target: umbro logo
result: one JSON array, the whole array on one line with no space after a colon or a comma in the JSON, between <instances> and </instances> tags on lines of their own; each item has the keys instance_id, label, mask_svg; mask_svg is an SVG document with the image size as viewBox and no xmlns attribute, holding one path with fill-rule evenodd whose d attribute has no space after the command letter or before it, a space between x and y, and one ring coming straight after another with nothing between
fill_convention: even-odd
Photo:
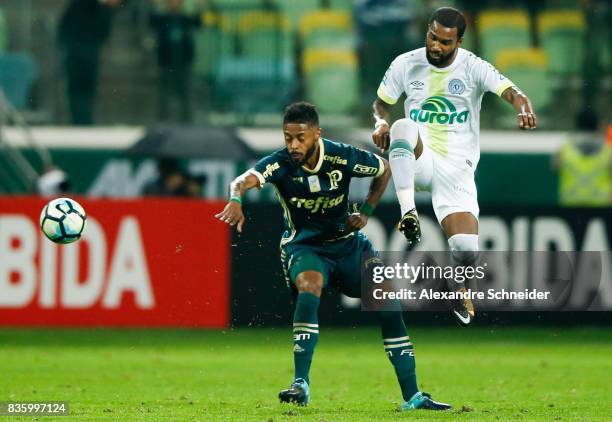
<instances>
[{"instance_id":1,"label":"umbro logo","mask_svg":"<svg viewBox=\"0 0 612 422\"><path fill-rule=\"evenodd\" d=\"M411 87L416 90L422 90L425 84L423 82L416 80L418 81L414 81L410 82Z\"/></svg>"}]
</instances>

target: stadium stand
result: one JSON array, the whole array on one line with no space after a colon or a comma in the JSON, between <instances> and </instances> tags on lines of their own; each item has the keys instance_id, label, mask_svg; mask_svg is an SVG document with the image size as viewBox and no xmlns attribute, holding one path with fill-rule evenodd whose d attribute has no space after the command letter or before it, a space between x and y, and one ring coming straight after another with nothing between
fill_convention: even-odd
<instances>
[{"instance_id":1,"label":"stadium stand","mask_svg":"<svg viewBox=\"0 0 612 422\"><path fill-rule=\"evenodd\" d=\"M549 10L539 14L537 18L537 30L539 37L541 46L546 53L549 60L549 70L554 74L566 76L578 74L581 69L584 53L584 42L585 20L582 12L577 10Z\"/></svg>"},{"instance_id":2,"label":"stadium stand","mask_svg":"<svg viewBox=\"0 0 612 422\"><path fill-rule=\"evenodd\" d=\"M334 9L342 10L346 11L350 13L353 6L354 1L352 0L331 0L330 3L331 8Z\"/></svg>"},{"instance_id":3,"label":"stadium stand","mask_svg":"<svg viewBox=\"0 0 612 422\"><path fill-rule=\"evenodd\" d=\"M477 21L480 45L480 56L484 59L492 63L496 61L497 54L502 50L509 48L527 48L531 46L531 42L529 20L528 14L522 10L486 10L479 14Z\"/></svg>"},{"instance_id":4,"label":"stadium stand","mask_svg":"<svg viewBox=\"0 0 612 422\"><path fill-rule=\"evenodd\" d=\"M534 106L538 111L549 106L552 98L552 83L549 77L548 71L549 61L544 51L536 48L518 49L508 49L500 51L495 62L496 67L506 76L524 91L529 93L529 96ZM504 108L514 115L514 111L507 107Z\"/></svg>"},{"instance_id":5,"label":"stadium stand","mask_svg":"<svg viewBox=\"0 0 612 422\"><path fill-rule=\"evenodd\" d=\"M280 9L285 12L291 21L292 27L298 28L302 17L307 13L317 10L320 6L320 0L279 0L277 3Z\"/></svg>"},{"instance_id":6,"label":"stadium stand","mask_svg":"<svg viewBox=\"0 0 612 422\"><path fill-rule=\"evenodd\" d=\"M4 54L0 55L0 84L7 99L14 108L22 109L27 107L31 87L37 75L37 71L36 64L31 56L26 53L13 53L9 54Z\"/></svg>"},{"instance_id":7,"label":"stadium stand","mask_svg":"<svg viewBox=\"0 0 612 422\"><path fill-rule=\"evenodd\" d=\"M291 59L292 51L292 40L290 30L290 24L289 20L285 14L274 11L254 11L243 14L239 20L239 40L242 51L250 56L254 56L266 58L279 58L282 60L287 60Z\"/></svg>"},{"instance_id":8,"label":"stadium stand","mask_svg":"<svg viewBox=\"0 0 612 422\"><path fill-rule=\"evenodd\" d=\"M264 111L276 111L282 108L293 91L296 79L295 74L295 62L293 56L293 42L290 20L283 11L272 9L260 9L241 5L218 10L218 19L219 35L217 41L218 63L212 71L214 85L213 90L217 100L225 105L241 112ZM216 42L212 38L216 34L212 32L208 34L211 42ZM206 39L199 43L206 46Z\"/></svg>"},{"instance_id":9,"label":"stadium stand","mask_svg":"<svg viewBox=\"0 0 612 422\"><path fill-rule=\"evenodd\" d=\"M194 32L195 50L194 70L197 76L203 77L208 82L213 75L213 72L216 68L220 54L219 50L221 46L221 35L218 23L218 15L210 11L202 12L203 27Z\"/></svg>"},{"instance_id":10,"label":"stadium stand","mask_svg":"<svg viewBox=\"0 0 612 422\"><path fill-rule=\"evenodd\" d=\"M340 113L353 111L359 98L358 93L358 86L357 57L354 52L347 50L315 49L309 49L304 54L302 58L305 78L307 98L316 104L321 112Z\"/></svg>"},{"instance_id":11,"label":"stadium stand","mask_svg":"<svg viewBox=\"0 0 612 422\"><path fill-rule=\"evenodd\" d=\"M300 23L300 34L303 48L328 48L333 45L334 48L345 49L355 49L355 39L353 29L353 22L351 14L345 11L325 9L322 9L305 14Z\"/></svg>"}]
</instances>

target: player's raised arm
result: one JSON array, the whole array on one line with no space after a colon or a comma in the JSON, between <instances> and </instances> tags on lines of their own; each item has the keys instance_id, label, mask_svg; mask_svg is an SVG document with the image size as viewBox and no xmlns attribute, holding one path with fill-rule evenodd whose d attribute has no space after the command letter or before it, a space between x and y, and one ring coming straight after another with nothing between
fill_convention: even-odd
<instances>
[{"instance_id":1,"label":"player's raised arm","mask_svg":"<svg viewBox=\"0 0 612 422\"><path fill-rule=\"evenodd\" d=\"M406 60L402 54L394 59L385 73L377 90L377 97L373 104L373 114L375 121L375 129L372 135L374 143L384 152L389 148L390 113L390 106L396 104L399 98L404 94L405 76L404 65Z\"/></svg>"},{"instance_id":2,"label":"player's raised arm","mask_svg":"<svg viewBox=\"0 0 612 422\"><path fill-rule=\"evenodd\" d=\"M372 136L374 143L383 151L387 150L389 146L389 131L390 127L389 120L390 118L389 105L382 100L381 98L377 97L372 106L373 110L373 115L375 122L374 130Z\"/></svg>"},{"instance_id":3,"label":"player's raised arm","mask_svg":"<svg viewBox=\"0 0 612 422\"><path fill-rule=\"evenodd\" d=\"M502 93L501 97L513 106L517 114L517 121L520 129L535 129L537 125L536 115L533 109L531 102L527 96L515 86L511 86Z\"/></svg>"},{"instance_id":4,"label":"player's raised arm","mask_svg":"<svg viewBox=\"0 0 612 422\"><path fill-rule=\"evenodd\" d=\"M223 211L215 215L216 218L229 224L232 226L236 224L238 232L242 232L242 228L245 219L242 209L242 197L247 191L253 188L260 187L260 181L255 175L247 171L233 180L230 184L230 198Z\"/></svg>"}]
</instances>

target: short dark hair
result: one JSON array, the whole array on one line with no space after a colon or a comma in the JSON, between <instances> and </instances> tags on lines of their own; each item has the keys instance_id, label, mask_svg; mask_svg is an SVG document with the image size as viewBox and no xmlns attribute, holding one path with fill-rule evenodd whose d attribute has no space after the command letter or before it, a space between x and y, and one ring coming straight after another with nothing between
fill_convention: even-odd
<instances>
[{"instance_id":1,"label":"short dark hair","mask_svg":"<svg viewBox=\"0 0 612 422\"><path fill-rule=\"evenodd\" d=\"M319 126L319 117L315 106L307 102L296 102L286 107L283 120L283 125L290 123L304 123L310 126Z\"/></svg>"},{"instance_id":2,"label":"short dark hair","mask_svg":"<svg viewBox=\"0 0 612 422\"><path fill-rule=\"evenodd\" d=\"M431 25L435 21L447 28L457 28L457 32L458 40L462 38L465 32L466 26L466 22L465 18L462 13L458 10L454 8L450 7L442 7L435 10L432 14L429 20L428 24Z\"/></svg>"}]
</instances>

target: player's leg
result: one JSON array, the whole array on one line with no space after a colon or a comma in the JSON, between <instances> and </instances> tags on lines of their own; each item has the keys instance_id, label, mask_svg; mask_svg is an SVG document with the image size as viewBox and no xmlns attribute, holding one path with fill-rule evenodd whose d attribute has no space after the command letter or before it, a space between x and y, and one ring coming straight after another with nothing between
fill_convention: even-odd
<instances>
[{"instance_id":1,"label":"player's leg","mask_svg":"<svg viewBox=\"0 0 612 422\"><path fill-rule=\"evenodd\" d=\"M384 348L387 355L396 372L397 379L401 389L402 395L404 401L401 406L401 410L423 409L430 410L449 410L453 407L447 404L434 401L429 394L420 392L418 386L416 376L416 366L413 347L404 322L401 311L386 310L377 312L377 316L379 321L384 344Z\"/></svg>"},{"instance_id":2,"label":"player's leg","mask_svg":"<svg viewBox=\"0 0 612 422\"><path fill-rule=\"evenodd\" d=\"M409 119L405 118L395 121L390 130L390 139L389 160L396 192L400 206L402 218L398 224L398 228L405 236L410 247L415 246L420 240L421 233L414 199L416 174L419 169L417 162L421 157L424 147L419 135L416 123Z\"/></svg>"},{"instance_id":3,"label":"player's leg","mask_svg":"<svg viewBox=\"0 0 612 422\"><path fill-rule=\"evenodd\" d=\"M297 296L293 322L294 358L294 380L289 389L283 390L278 394L281 401L305 405L309 402L310 388L310 381L309 374L314 352L318 339L319 332L318 319L318 311L322 289L326 285L329 272L323 259L313 252L296 251L289 255L284 263L290 278L297 291Z\"/></svg>"},{"instance_id":4,"label":"player's leg","mask_svg":"<svg viewBox=\"0 0 612 422\"><path fill-rule=\"evenodd\" d=\"M380 326L385 351L394 368L404 401L403 410L419 408L438 410L446 410L452 408L446 404L434 402L430 397L419 392L416 376L416 367L413 346L408 335L399 303L395 302L384 305L384 310L375 311ZM375 266L381 266L382 262L367 237L361 233L357 233L354 240L347 244L346 250L338 254L339 258L337 267L340 290L351 297L361 297L361 274L365 271L367 280L373 279L370 275ZM362 268L362 255L368 253L368 259L363 260L365 268Z\"/></svg>"},{"instance_id":5,"label":"player's leg","mask_svg":"<svg viewBox=\"0 0 612 422\"><path fill-rule=\"evenodd\" d=\"M477 260L479 247L478 244L478 221L472 213L468 212L455 212L445 217L441 223L442 228L447 238L453 264L456 266L475 266ZM473 304L470 299L459 300L453 301L453 312L458 321L462 325L469 325L475 316L475 312ZM453 280L451 288L456 291L467 291L464 281Z\"/></svg>"},{"instance_id":6,"label":"player's leg","mask_svg":"<svg viewBox=\"0 0 612 422\"><path fill-rule=\"evenodd\" d=\"M295 279L295 285L298 292L293 322L294 348L295 379L301 378L310 384L309 374L312 358L319 334L318 317L318 310L320 302L320 297L323 286L323 273L320 271L307 270L299 273Z\"/></svg>"},{"instance_id":7,"label":"player's leg","mask_svg":"<svg viewBox=\"0 0 612 422\"><path fill-rule=\"evenodd\" d=\"M436 216L448 240L451 257L454 265L473 266L478 256L478 220L479 210L473 169L467 161L462 167L459 160L453 162L437 157L434 161L434 179L432 185L432 202ZM468 325L473 319L475 315L473 304L470 299L454 300L451 304L453 315L461 325ZM466 291L465 283L454 280L449 280L449 288L454 291Z\"/></svg>"}]
</instances>

